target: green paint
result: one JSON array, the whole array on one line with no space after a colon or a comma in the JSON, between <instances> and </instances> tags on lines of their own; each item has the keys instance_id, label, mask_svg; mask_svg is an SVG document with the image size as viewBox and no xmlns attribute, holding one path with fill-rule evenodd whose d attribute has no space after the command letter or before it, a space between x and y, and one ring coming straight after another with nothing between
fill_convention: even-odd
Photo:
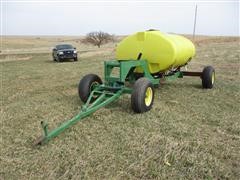
<instances>
[{"instance_id":1,"label":"green paint","mask_svg":"<svg viewBox=\"0 0 240 180\"><path fill-rule=\"evenodd\" d=\"M49 132L48 133L47 126L44 126L44 138L38 143L45 143L58 135L66 129L73 125L79 121L84 119L86 117L93 113L102 107L106 106L107 105L115 100L119 98L122 93L122 90L120 90L116 93L112 93L112 94L103 92L93 104L88 104L88 106L85 104L81 111L76 116L60 125L60 126ZM94 91L93 91L90 96L89 99L91 99L93 95ZM44 124L46 123L41 123Z\"/></svg>"},{"instance_id":2,"label":"green paint","mask_svg":"<svg viewBox=\"0 0 240 180\"><path fill-rule=\"evenodd\" d=\"M99 109L118 99L121 95L125 93L130 94L132 93L132 88L125 85L127 81L133 84L136 80L134 73L135 68L141 68L143 71L143 76L147 78L151 81L153 85L158 85L160 78L154 78L151 74L148 68L147 61L145 60L136 60L120 61L113 60L111 61L105 61L104 66L104 84L100 85L95 85L91 87L92 91L86 103L82 107L80 112L76 116L69 120L65 122L58 127L49 132L48 129L48 124L44 122L41 122L42 128L43 128L44 136L38 143L39 144L45 143L58 135L66 129L93 113ZM182 73L179 71L170 74L164 77L168 80L174 79L182 77ZM119 68L118 78L111 74L114 68ZM93 97L98 97L94 102L90 103Z\"/></svg>"}]
</instances>

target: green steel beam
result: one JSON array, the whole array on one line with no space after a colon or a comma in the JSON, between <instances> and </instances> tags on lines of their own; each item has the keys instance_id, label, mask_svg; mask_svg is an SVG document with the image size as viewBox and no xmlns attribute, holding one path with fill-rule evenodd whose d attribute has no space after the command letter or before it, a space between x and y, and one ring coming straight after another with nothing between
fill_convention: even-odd
<instances>
[{"instance_id":1,"label":"green steel beam","mask_svg":"<svg viewBox=\"0 0 240 180\"><path fill-rule=\"evenodd\" d=\"M82 110L76 116L60 125L60 126L56 128L51 131L48 131L48 124L44 122L41 122L42 127L44 132L44 136L41 136L34 144L36 145L43 144L47 142L58 135L66 129L73 125L79 121L93 113L99 109L105 106L119 98L123 92L123 90L120 90L115 93L107 93L103 92L92 104L88 104L86 107L87 103L83 106ZM89 100L89 103L95 92L93 91L90 96L88 100Z\"/></svg>"},{"instance_id":2,"label":"green steel beam","mask_svg":"<svg viewBox=\"0 0 240 180\"><path fill-rule=\"evenodd\" d=\"M126 78L129 76L133 76L134 70L135 68L140 67L143 71L144 77L148 78L154 85L158 85L159 83L159 78L154 78L151 74L148 68L148 65L146 60L113 60L111 61L105 61L104 64L104 73L105 83L109 85L114 85L112 84L120 83L124 84L126 82ZM114 68L117 68L115 67L119 68L119 77L113 77L111 74Z\"/></svg>"},{"instance_id":3,"label":"green steel beam","mask_svg":"<svg viewBox=\"0 0 240 180\"><path fill-rule=\"evenodd\" d=\"M183 73L180 71L175 71L177 72L173 72L173 73L168 75L164 77L164 79L169 81L174 80L179 78L183 78Z\"/></svg>"}]
</instances>

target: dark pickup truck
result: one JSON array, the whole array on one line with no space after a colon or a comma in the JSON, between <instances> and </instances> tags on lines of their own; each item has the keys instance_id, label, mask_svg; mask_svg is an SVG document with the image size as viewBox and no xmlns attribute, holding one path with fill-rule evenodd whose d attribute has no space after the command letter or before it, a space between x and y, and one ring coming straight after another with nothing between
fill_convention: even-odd
<instances>
[{"instance_id":1,"label":"dark pickup truck","mask_svg":"<svg viewBox=\"0 0 240 180\"><path fill-rule=\"evenodd\" d=\"M52 56L54 61L60 62L67 59L74 59L74 61L78 61L77 52L76 48L69 44L59 44L61 45L57 45L53 48L52 52Z\"/></svg>"}]
</instances>

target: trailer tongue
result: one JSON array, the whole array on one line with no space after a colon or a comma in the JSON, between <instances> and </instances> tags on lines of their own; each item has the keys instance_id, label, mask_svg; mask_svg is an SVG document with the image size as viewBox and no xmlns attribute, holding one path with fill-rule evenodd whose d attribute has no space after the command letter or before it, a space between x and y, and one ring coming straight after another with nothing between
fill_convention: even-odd
<instances>
[{"instance_id":1,"label":"trailer tongue","mask_svg":"<svg viewBox=\"0 0 240 180\"><path fill-rule=\"evenodd\" d=\"M37 139L35 143L33 144L38 145L43 144L50 140L51 139L57 136L66 129L93 113L102 107L106 106L107 105L120 97L120 96L123 92L123 90L119 90L115 93L101 91L93 90L91 94L87 103L83 106L81 110L76 116L60 125L60 126L49 132L48 128L48 124L43 121L41 123L42 128L44 133L44 135ZM98 95L101 94L98 98L98 99L93 102L95 103L90 104L91 99L94 95L96 92Z\"/></svg>"}]
</instances>

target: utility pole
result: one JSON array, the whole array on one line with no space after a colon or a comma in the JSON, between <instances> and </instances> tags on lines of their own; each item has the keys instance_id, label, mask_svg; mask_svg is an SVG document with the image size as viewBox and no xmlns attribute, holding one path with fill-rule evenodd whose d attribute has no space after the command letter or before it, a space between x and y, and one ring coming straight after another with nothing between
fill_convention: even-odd
<instances>
[{"instance_id":1,"label":"utility pole","mask_svg":"<svg viewBox=\"0 0 240 180\"><path fill-rule=\"evenodd\" d=\"M194 21L193 34L193 42L195 39L195 32L196 28L197 14L197 5L196 3L195 10L195 14Z\"/></svg>"}]
</instances>

